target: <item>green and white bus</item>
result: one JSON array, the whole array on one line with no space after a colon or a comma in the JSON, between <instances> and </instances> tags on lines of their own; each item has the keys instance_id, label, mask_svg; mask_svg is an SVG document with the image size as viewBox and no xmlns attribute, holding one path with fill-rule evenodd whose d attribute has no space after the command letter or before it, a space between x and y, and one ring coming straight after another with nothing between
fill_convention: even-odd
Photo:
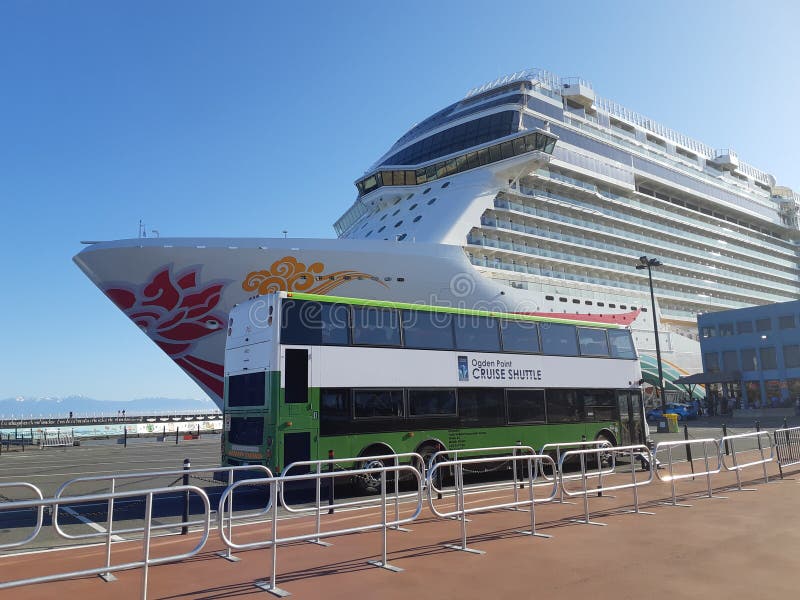
<instances>
[{"instance_id":1,"label":"green and white bus","mask_svg":"<svg viewBox=\"0 0 800 600\"><path fill-rule=\"evenodd\" d=\"M647 438L646 421L642 418L641 373L630 330L613 325L546 317L286 292L252 298L232 308L228 325L225 360L223 465L261 464L277 472L294 461L371 456L414 451L426 456L440 450L490 447L522 444L538 448L546 443L604 439L614 444L643 443Z\"/></svg>"}]
</instances>

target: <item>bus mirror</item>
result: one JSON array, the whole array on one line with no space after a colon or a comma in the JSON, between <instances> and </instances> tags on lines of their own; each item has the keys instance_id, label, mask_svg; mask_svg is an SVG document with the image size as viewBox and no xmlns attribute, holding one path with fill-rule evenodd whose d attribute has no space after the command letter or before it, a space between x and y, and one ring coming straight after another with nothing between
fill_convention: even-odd
<instances>
[{"instance_id":1,"label":"bus mirror","mask_svg":"<svg viewBox=\"0 0 800 600\"><path fill-rule=\"evenodd\" d=\"M286 427L291 427L293 425L292 421L286 421L285 424Z\"/></svg>"}]
</instances>

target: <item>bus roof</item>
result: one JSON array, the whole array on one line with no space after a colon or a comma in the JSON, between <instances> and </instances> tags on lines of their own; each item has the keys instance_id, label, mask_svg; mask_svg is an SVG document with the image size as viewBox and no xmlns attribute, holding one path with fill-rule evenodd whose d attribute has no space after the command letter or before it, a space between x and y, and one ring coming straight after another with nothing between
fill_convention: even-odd
<instances>
[{"instance_id":1,"label":"bus roof","mask_svg":"<svg viewBox=\"0 0 800 600\"><path fill-rule=\"evenodd\" d=\"M620 325L612 323L603 323L591 321L515 313L510 313L419 304L376 300L304 293L300 292L292 292L280 291L280 297L334 303L340 303L363 306L371 306L389 308L420 310L433 312L448 313L475 316L488 316L508 319L557 323L615 329L624 328Z\"/></svg>"}]
</instances>

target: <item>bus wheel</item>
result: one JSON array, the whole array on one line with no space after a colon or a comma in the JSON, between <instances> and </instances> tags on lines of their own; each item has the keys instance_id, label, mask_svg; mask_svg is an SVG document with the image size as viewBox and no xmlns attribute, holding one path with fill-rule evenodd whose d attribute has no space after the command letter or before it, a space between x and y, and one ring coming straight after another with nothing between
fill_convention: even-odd
<instances>
[{"instance_id":1,"label":"bus wheel","mask_svg":"<svg viewBox=\"0 0 800 600\"><path fill-rule=\"evenodd\" d=\"M371 456L380 456L394 453L391 449L385 446L373 446L366 449L362 454L363 460L357 464L356 469L380 468L394 465L394 459L388 459L368 458ZM359 491L365 494L375 494L380 492L381 486L381 477L380 473L369 473L354 476L354 484ZM394 473L387 472L386 478L388 487L388 483L394 480Z\"/></svg>"},{"instance_id":2,"label":"bus wheel","mask_svg":"<svg viewBox=\"0 0 800 600\"><path fill-rule=\"evenodd\" d=\"M616 441L612 433L606 431L602 431L596 436L595 441L604 441L608 443L612 446L616 446ZM600 465L597 466L606 467L610 466L611 462L611 452L603 452L598 454Z\"/></svg>"},{"instance_id":3,"label":"bus wheel","mask_svg":"<svg viewBox=\"0 0 800 600\"><path fill-rule=\"evenodd\" d=\"M436 453L445 449L442 443L435 440L430 440L421 444L415 451L422 457L424 465L421 470L417 464L418 469L423 476L427 476L427 473L431 465L431 459ZM439 462L447 460L447 455L440 455L435 462Z\"/></svg>"}]
</instances>

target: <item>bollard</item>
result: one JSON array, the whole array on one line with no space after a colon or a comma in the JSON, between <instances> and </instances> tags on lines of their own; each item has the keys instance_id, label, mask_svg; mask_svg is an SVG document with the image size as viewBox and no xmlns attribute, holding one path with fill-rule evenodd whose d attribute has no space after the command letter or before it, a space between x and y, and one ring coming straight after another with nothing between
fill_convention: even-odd
<instances>
[{"instance_id":1,"label":"bollard","mask_svg":"<svg viewBox=\"0 0 800 600\"><path fill-rule=\"evenodd\" d=\"M162 442L166 442L166 426L164 426L163 429Z\"/></svg>"},{"instance_id":2,"label":"bollard","mask_svg":"<svg viewBox=\"0 0 800 600\"><path fill-rule=\"evenodd\" d=\"M124 426L124 433L123 442L124 448L127 448L127 436L128 438L127 426Z\"/></svg>"},{"instance_id":3,"label":"bollard","mask_svg":"<svg viewBox=\"0 0 800 600\"><path fill-rule=\"evenodd\" d=\"M200 434L200 425L198 422L197 427L197 437L199 440Z\"/></svg>"},{"instance_id":4,"label":"bollard","mask_svg":"<svg viewBox=\"0 0 800 600\"><path fill-rule=\"evenodd\" d=\"M760 421L758 420L756 420L755 424L755 428L757 432L760 432Z\"/></svg>"},{"instance_id":5,"label":"bollard","mask_svg":"<svg viewBox=\"0 0 800 600\"><path fill-rule=\"evenodd\" d=\"M176 425L176 429L175 444L178 445L179 441L179 427L180 426Z\"/></svg>"},{"instance_id":6,"label":"bollard","mask_svg":"<svg viewBox=\"0 0 800 600\"><path fill-rule=\"evenodd\" d=\"M189 508L190 495L189 491L186 491L184 496L183 513L183 524L181 531L181 535L188 535ZM184 471L187 471L191 468L190 459L186 458L183 462L183 467ZM185 486L189 485L189 474L186 472L183 475L183 485Z\"/></svg>"},{"instance_id":7,"label":"bollard","mask_svg":"<svg viewBox=\"0 0 800 600\"><path fill-rule=\"evenodd\" d=\"M329 495L328 499L329 507L328 514L334 514L334 479L332 476L329 480L329 487L328 491ZM334 458L334 450L328 450L328 458L333 461ZM332 472L334 471L334 463L331 462L329 465L329 471Z\"/></svg>"},{"instance_id":8,"label":"bollard","mask_svg":"<svg viewBox=\"0 0 800 600\"><path fill-rule=\"evenodd\" d=\"M694 475L694 467L693 463L691 450L691 446L687 444L686 449L687 459L690 465L691 471ZM688 425L684 423L684 432L685 440L689 441Z\"/></svg>"},{"instance_id":9,"label":"bollard","mask_svg":"<svg viewBox=\"0 0 800 600\"><path fill-rule=\"evenodd\" d=\"M725 448L725 453L726 455L730 455L729 445L727 440L726 439L724 444ZM727 437L727 429L725 424L723 423L722 425L723 437Z\"/></svg>"}]
</instances>

